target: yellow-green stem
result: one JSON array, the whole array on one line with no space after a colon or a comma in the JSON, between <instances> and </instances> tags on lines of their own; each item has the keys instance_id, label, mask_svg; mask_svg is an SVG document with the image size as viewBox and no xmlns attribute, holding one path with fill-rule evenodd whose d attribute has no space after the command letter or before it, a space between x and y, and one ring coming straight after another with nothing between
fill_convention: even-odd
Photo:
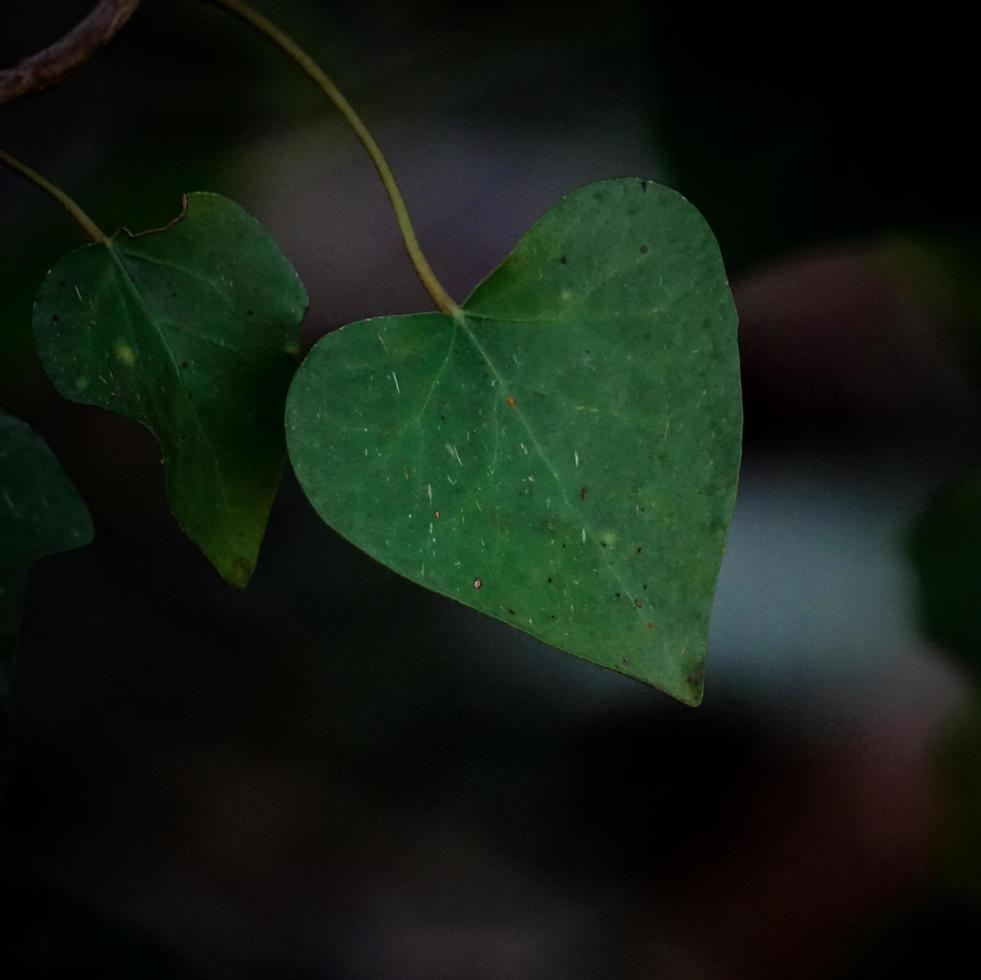
<instances>
[{"instance_id":1,"label":"yellow-green stem","mask_svg":"<svg viewBox=\"0 0 981 980\"><path fill-rule=\"evenodd\" d=\"M92 242L103 243L109 241L108 237L81 208L78 204L69 197L66 193L28 166L2 149L0 149L0 162L19 174L49 195L62 205L76 223Z\"/></svg>"},{"instance_id":2,"label":"yellow-green stem","mask_svg":"<svg viewBox=\"0 0 981 980\"><path fill-rule=\"evenodd\" d=\"M317 86L337 108L354 131L368 153L379 175L391 202L410 259L421 282L439 309L451 315L459 314L459 307L446 291L433 272L417 240L406 205L393 174L379 146L363 122L337 87L316 63L288 36L278 27L242 0L210 0L215 4L240 18L280 48Z\"/></svg>"}]
</instances>

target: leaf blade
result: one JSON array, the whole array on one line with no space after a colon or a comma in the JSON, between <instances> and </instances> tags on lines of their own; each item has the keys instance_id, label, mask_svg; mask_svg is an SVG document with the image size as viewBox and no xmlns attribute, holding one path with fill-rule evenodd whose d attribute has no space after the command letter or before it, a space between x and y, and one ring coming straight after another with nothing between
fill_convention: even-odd
<instances>
[{"instance_id":1,"label":"leaf blade","mask_svg":"<svg viewBox=\"0 0 981 980\"><path fill-rule=\"evenodd\" d=\"M106 244L91 244L63 258L43 281L35 307L34 332L43 366L59 392L69 400L102 407L147 426L161 444L169 502L179 523L227 581L242 588L250 579L286 455L281 423L285 394L298 357L298 328L308 301L297 275L267 233L237 205L215 194L189 194L183 214L165 229L134 236L122 231Z\"/></svg>"},{"instance_id":2,"label":"leaf blade","mask_svg":"<svg viewBox=\"0 0 981 980\"><path fill-rule=\"evenodd\" d=\"M456 319L440 314L383 318L352 324L324 338L311 352L295 378L287 405L288 445L299 480L324 521L400 574L578 656L652 684L691 705L699 702L711 600L735 493L741 425L734 311L714 238L694 209L671 191L647 182L624 180L589 185L564 199L528 232L505 263L477 288ZM357 474L346 486L337 473Z\"/></svg>"}]
</instances>

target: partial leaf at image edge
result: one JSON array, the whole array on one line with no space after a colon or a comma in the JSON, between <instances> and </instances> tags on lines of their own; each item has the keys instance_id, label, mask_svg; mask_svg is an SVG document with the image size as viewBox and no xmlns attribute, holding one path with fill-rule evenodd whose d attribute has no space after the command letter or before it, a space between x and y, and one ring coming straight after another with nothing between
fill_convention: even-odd
<instances>
[{"instance_id":1,"label":"partial leaf at image edge","mask_svg":"<svg viewBox=\"0 0 981 980\"><path fill-rule=\"evenodd\" d=\"M690 705L701 700L710 610L737 487L742 422L735 310L715 239L699 213L678 194L654 182L632 178L593 183L566 196L527 233L504 264L476 289L459 313L385 317L353 323L323 338L308 355L292 384L287 406L288 451L302 487L325 522L372 556L404 576L577 656L651 684Z\"/></svg>"},{"instance_id":2,"label":"partial leaf at image edge","mask_svg":"<svg viewBox=\"0 0 981 980\"><path fill-rule=\"evenodd\" d=\"M34 334L43 366L60 393L69 400L104 408L147 426L160 442L170 508L185 531L230 584L243 588L251 577L285 459L282 415L286 392L299 357L299 327L309 302L296 272L265 230L236 204L215 194L188 195L183 214L165 229L137 235L122 231L105 243L90 244L61 259L42 282L35 305Z\"/></svg>"},{"instance_id":3,"label":"partial leaf at image edge","mask_svg":"<svg viewBox=\"0 0 981 980\"><path fill-rule=\"evenodd\" d=\"M970 671L976 682L981 679L981 539L981 471L936 495L918 519L910 535L909 546L917 580L923 628L931 638L945 647L963 667Z\"/></svg>"},{"instance_id":4,"label":"partial leaf at image edge","mask_svg":"<svg viewBox=\"0 0 981 980\"><path fill-rule=\"evenodd\" d=\"M38 558L83 546L92 540L93 530L87 509L49 447L26 423L0 410L0 757L6 757L9 721L9 701L14 665L16 641L26 580L30 567Z\"/></svg>"}]
</instances>

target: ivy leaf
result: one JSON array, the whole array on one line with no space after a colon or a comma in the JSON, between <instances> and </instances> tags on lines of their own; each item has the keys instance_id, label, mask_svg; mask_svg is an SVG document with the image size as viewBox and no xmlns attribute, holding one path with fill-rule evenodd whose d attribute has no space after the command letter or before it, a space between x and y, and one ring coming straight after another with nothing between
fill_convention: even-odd
<instances>
[{"instance_id":1,"label":"ivy leaf","mask_svg":"<svg viewBox=\"0 0 981 980\"><path fill-rule=\"evenodd\" d=\"M320 516L346 538L402 575L587 660L647 682L691 705L700 702L710 609L735 495L740 454L741 415L736 316L715 238L697 211L674 191L645 180L621 179L590 184L563 199L526 234L504 264L475 290L458 315L430 314L376 318L349 325L321 339L296 374L287 403L287 443L298 478Z\"/></svg>"},{"instance_id":2,"label":"ivy leaf","mask_svg":"<svg viewBox=\"0 0 981 980\"><path fill-rule=\"evenodd\" d=\"M14 663L15 646L27 574L33 562L43 556L80 547L92 541L93 531L88 511L48 446L21 420L0 411L0 755L7 756L8 707Z\"/></svg>"},{"instance_id":3,"label":"ivy leaf","mask_svg":"<svg viewBox=\"0 0 981 980\"><path fill-rule=\"evenodd\" d=\"M35 303L34 334L43 366L61 394L72 401L100 406L148 427L160 442L170 507L183 528L229 584L242 588L250 580L285 459L282 415L286 392L299 356L298 330L309 300L292 266L262 227L235 203L214 194L189 194L182 214L167 228L135 236L123 230L106 243L90 244L60 260L42 283Z\"/></svg>"}]
</instances>

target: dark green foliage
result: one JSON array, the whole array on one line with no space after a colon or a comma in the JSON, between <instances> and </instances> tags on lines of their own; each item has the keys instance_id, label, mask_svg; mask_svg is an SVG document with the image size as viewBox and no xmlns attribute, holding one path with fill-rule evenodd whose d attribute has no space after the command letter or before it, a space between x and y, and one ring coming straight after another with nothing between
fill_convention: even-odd
<instances>
[{"instance_id":1,"label":"dark green foliage","mask_svg":"<svg viewBox=\"0 0 981 980\"><path fill-rule=\"evenodd\" d=\"M692 705L700 702L711 603L736 490L740 451L741 418L736 316L715 239L697 211L675 192L647 180L627 179L594 183L564 198L527 233L505 263L472 293L461 313L387 317L354 323L326 337L312 351L293 382L287 408L288 444L297 476L322 518L347 538L404 576L585 659L645 681Z\"/></svg>"},{"instance_id":2,"label":"dark green foliage","mask_svg":"<svg viewBox=\"0 0 981 980\"><path fill-rule=\"evenodd\" d=\"M183 528L230 584L243 588L251 577L285 458L282 417L285 394L299 355L298 330L309 300L295 272L263 228L233 202L213 194L190 194L182 215L165 229L135 236L122 231L108 242L88 245L62 259L49 273L39 290L34 313L34 331L40 358L60 394L76 402L100 406L147 426L160 441L170 506Z\"/></svg>"},{"instance_id":3,"label":"dark green foliage","mask_svg":"<svg viewBox=\"0 0 981 980\"><path fill-rule=\"evenodd\" d=\"M910 547L918 582L923 623L926 631L934 640L948 648L976 679L981 679L981 474L977 474L937 496L917 522L910 539Z\"/></svg>"},{"instance_id":4,"label":"dark green foliage","mask_svg":"<svg viewBox=\"0 0 981 980\"><path fill-rule=\"evenodd\" d=\"M5 761L8 749L10 687L12 683L16 642L27 575L32 562L43 556L80 547L92 539L92 525L87 509L46 443L21 420L0 411L0 766Z\"/></svg>"}]
</instances>

